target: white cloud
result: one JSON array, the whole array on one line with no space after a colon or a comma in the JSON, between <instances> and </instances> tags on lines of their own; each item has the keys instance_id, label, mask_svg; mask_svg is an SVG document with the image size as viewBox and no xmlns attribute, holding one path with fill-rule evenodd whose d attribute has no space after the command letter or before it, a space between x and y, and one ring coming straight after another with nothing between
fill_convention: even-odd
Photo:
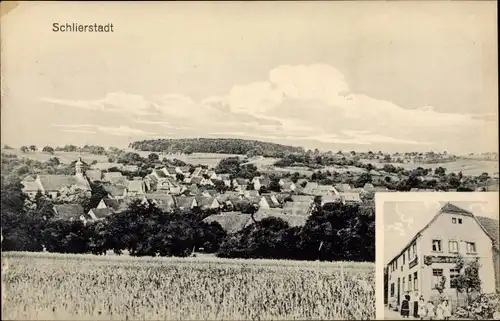
<instances>
[{"instance_id":1,"label":"white cloud","mask_svg":"<svg viewBox=\"0 0 500 321\"><path fill-rule=\"evenodd\" d=\"M268 79L247 84L240 84L233 86L226 95L205 97L199 103L184 95L176 94L159 95L148 98L138 95L123 93L109 93L104 98L90 101L74 101L52 98L42 98L42 100L53 104L98 111L118 113L128 117L131 122L180 130L194 130L198 132L219 132L228 135L232 133L243 133L247 136L286 139L306 139L333 144L374 145L431 145L439 143L456 141L456 133L472 131L478 128L496 128L496 120L478 115L441 113L429 105L416 109L406 109L391 102L352 92L343 75L332 66L321 64L314 65L280 66L270 71ZM99 131L115 135L142 135L150 133L123 125L119 127L105 129L96 127Z\"/></svg>"}]
</instances>

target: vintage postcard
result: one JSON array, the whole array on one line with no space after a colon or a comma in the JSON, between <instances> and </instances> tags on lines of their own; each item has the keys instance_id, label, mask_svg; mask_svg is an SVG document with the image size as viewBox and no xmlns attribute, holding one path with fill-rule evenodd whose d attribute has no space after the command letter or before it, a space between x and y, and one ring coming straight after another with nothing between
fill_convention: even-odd
<instances>
[{"instance_id":1,"label":"vintage postcard","mask_svg":"<svg viewBox=\"0 0 500 321\"><path fill-rule=\"evenodd\" d=\"M489 193L465 192L463 193L384 193L376 195L376 263L377 275L384 276L377 278L377 319L400 319L498 319L500 315L500 306L497 293L500 289L499 210L499 193Z\"/></svg>"},{"instance_id":2,"label":"vintage postcard","mask_svg":"<svg viewBox=\"0 0 500 321\"><path fill-rule=\"evenodd\" d=\"M1 153L2 319L19 320L375 320L377 307L376 283L383 278L376 270L376 233L375 196L380 193L395 195L460 192L463 197L498 191L498 82L496 2L492 1L345 1L93 2L1 2ZM405 299L401 284L395 308ZM475 209L454 205L476 214Z\"/></svg>"}]
</instances>

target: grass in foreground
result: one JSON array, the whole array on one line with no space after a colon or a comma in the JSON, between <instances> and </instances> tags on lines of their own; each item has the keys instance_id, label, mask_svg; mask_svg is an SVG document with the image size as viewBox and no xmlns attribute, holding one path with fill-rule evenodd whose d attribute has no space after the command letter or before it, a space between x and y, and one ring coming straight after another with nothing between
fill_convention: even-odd
<instances>
[{"instance_id":1,"label":"grass in foreground","mask_svg":"<svg viewBox=\"0 0 500 321\"><path fill-rule=\"evenodd\" d=\"M8 270L2 274L3 291L2 319L96 320L242 320L373 319L375 315L374 264L340 262L332 263L260 260L229 260L214 258L148 258L98 257L83 255L4 253L1 261L8 260Z\"/></svg>"}]
</instances>

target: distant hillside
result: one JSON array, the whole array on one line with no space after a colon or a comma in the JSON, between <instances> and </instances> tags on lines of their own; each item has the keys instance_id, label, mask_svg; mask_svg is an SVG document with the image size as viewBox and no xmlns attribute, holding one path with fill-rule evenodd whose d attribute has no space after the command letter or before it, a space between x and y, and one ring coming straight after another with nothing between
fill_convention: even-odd
<instances>
[{"instance_id":1,"label":"distant hillside","mask_svg":"<svg viewBox=\"0 0 500 321\"><path fill-rule=\"evenodd\" d=\"M139 141L131 143L129 147L141 151L147 151L173 153L213 153L236 154L245 154L249 153L253 156L259 155L271 157L281 157L283 154L293 152L303 152L304 148L251 140L219 138L214 139L208 138L196 138L194 139L167 139L147 140Z\"/></svg>"}]
</instances>

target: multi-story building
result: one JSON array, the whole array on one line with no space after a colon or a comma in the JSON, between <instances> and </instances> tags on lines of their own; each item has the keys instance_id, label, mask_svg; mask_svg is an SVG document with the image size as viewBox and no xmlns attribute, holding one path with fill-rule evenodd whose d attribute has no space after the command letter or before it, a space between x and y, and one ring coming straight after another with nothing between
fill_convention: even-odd
<instances>
[{"instance_id":1,"label":"multi-story building","mask_svg":"<svg viewBox=\"0 0 500 321\"><path fill-rule=\"evenodd\" d=\"M481 224L483 217L477 217L470 212L451 204L447 202L427 225L416 234L387 265L388 275L388 291L387 295L389 304L399 307L406 294L410 294L412 301L416 301L419 296L423 295L426 300L434 300L441 295L447 296L455 307L458 296L453 279L461 272L456 269L456 259L459 254L466 260L478 258L480 266L479 273L483 293L494 293L496 289L500 289L498 234L498 221L492 220L494 224ZM412 302L411 311L417 307Z\"/></svg>"}]
</instances>

